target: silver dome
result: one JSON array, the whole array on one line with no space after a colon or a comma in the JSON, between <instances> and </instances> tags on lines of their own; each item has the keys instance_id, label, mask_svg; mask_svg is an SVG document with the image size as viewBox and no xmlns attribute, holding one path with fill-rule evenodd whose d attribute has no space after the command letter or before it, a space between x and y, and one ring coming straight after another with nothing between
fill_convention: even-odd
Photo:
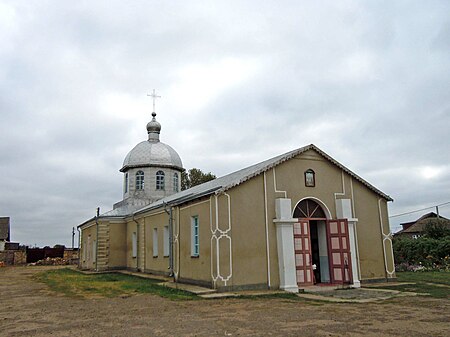
<instances>
[{"instance_id":1,"label":"silver dome","mask_svg":"<svg viewBox=\"0 0 450 337\"><path fill-rule=\"evenodd\" d=\"M152 166L171 167L177 169L183 170L182 162L180 157L174 149L168 145L158 141L157 142L151 141L142 141L133 148L124 159L123 166L119 171L123 172L130 168L137 167L147 167Z\"/></svg>"}]
</instances>

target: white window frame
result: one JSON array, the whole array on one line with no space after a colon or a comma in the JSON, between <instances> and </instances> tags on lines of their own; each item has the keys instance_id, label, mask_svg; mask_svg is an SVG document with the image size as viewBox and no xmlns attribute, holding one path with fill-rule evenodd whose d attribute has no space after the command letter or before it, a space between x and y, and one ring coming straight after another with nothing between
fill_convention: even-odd
<instances>
[{"instance_id":1,"label":"white window frame","mask_svg":"<svg viewBox=\"0 0 450 337\"><path fill-rule=\"evenodd\" d=\"M198 216L195 216L191 217L191 257L199 257L199 221Z\"/></svg>"},{"instance_id":2,"label":"white window frame","mask_svg":"<svg viewBox=\"0 0 450 337\"><path fill-rule=\"evenodd\" d=\"M179 178L178 173L174 173L173 176L173 191L175 192L179 192Z\"/></svg>"},{"instance_id":3,"label":"white window frame","mask_svg":"<svg viewBox=\"0 0 450 337\"><path fill-rule=\"evenodd\" d=\"M138 233L134 232L132 234L132 257L135 258L137 257L137 234Z\"/></svg>"},{"instance_id":4,"label":"white window frame","mask_svg":"<svg viewBox=\"0 0 450 337\"><path fill-rule=\"evenodd\" d=\"M165 190L165 175L164 171L160 170L156 172L156 190Z\"/></svg>"},{"instance_id":5,"label":"white window frame","mask_svg":"<svg viewBox=\"0 0 450 337\"><path fill-rule=\"evenodd\" d=\"M136 172L135 180L136 184L135 189L138 190L144 190L145 186L145 173L141 170L140 170Z\"/></svg>"},{"instance_id":6,"label":"white window frame","mask_svg":"<svg viewBox=\"0 0 450 337\"><path fill-rule=\"evenodd\" d=\"M158 232L157 228L153 228L153 248L153 257L158 257L158 236L157 232Z\"/></svg>"},{"instance_id":7,"label":"white window frame","mask_svg":"<svg viewBox=\"0 0 450 337\"><path fill-rule=\"evenodd\" d=\"M169 257L169 247L170 243L169 234L169 226L164 226L164 238L163 255L165 257Z\"/></svg>"}]
</instances>

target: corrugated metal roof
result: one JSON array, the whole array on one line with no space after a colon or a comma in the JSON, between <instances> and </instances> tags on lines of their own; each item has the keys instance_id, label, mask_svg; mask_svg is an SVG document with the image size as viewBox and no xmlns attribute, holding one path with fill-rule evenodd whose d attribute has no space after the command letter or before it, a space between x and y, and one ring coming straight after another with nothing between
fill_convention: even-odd
<instances>
[{"instance_id":1,"label":"corrugated metal roof","mask_svg":"<svg viewBox=\"0 0 450 337\"><path fill-rule=\"evenodd\" d=\"M310 145L294 150L229 174L170 196L159 200L134 212L134 215L162 207L164 204L177 205L196 199L206 195L214 194L219 194L228 190L233 187L237 186L250 179L296 156L309 150L313 150L340 168L373 191L388 201L394 201L391 197L385 194L344 166L311 143Z\"/></svg>"}]
</instances>

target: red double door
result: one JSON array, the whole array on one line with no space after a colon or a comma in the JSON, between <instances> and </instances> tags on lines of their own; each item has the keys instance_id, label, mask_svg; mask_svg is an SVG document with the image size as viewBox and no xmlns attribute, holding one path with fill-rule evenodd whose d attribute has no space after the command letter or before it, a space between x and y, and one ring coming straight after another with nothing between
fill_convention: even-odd
<instances>
[{"instance_id":1,"label":"red double door","mask_svg":"<svg viewBox=\"0 0 450 337\"><path fill-rule=\"evenodd\" d=\"M348 227L347 219L338 219L336 220L326 220L326 230L330 280L332 284L341 284L352 283L351 260ZM310 225L308 220L299 219L294 225L294 242L297 282L299 286L306 286L314 284L312 255L311 246Z\"/></svg>"}]
</instances>

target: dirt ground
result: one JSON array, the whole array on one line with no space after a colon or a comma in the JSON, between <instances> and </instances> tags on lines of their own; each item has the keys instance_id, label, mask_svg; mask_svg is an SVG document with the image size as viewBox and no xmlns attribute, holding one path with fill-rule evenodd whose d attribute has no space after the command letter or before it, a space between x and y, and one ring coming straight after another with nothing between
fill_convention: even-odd
<instances>
[{"instance_id":1,"label":"dirt ground","mask_svg":"<svg viewBox=\"0 0 450 337\"><path fill-rule=\"evenodd\" d=\"M87 299L75 299L51 292L46 286L33 280L32 275L38 272L52 267L0 267L0 336L193 336L410 336L450 336L450 301L425 297L402 297L376 303L358 304L314 302L305 300L294 301L279 298L198 300L194 301L173 301L153 295L139 295L127 297Z\"/></svg>"}]
</instances>

